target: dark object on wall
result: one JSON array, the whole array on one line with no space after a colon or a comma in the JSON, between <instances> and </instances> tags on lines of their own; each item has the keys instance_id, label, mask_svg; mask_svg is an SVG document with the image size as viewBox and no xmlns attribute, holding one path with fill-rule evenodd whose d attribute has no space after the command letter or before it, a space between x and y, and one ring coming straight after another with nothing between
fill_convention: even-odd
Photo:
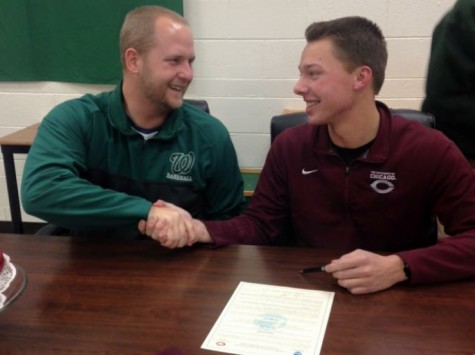
<instances>
[{"instance_id":1,"label":"dark object on wall","mask_svg":"<svg viewBox=\"0 0 475 355\"><path fill-rule=\"evenodd\" d=\"M2 0L0 4L0 62L0 81L52 81L86 83L114 84L119 82L121 75L121 69L119 47L119 31L126 13L133 9L142 5L158 5L167 7L183 15L183 0L177 0L90 0L72 1L56 0L40 1L18 0Z\"/></svg>"}]
</instances>

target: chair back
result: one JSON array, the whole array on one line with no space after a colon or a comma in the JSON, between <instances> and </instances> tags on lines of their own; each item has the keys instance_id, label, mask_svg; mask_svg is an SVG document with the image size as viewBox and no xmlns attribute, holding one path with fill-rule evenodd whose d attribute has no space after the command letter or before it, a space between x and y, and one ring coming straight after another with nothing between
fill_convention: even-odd
<instances>
[{"instance_id":1,"label":"chair back","mask_svg":"<svg viewBox=\"0 0 475 355\"><path fill-rule=\"evenodd\" d=\"M285 114L274 116L272 117L270 126L271 144L277 136L283 131L288 128L305 124L307 121L307 116L305 112L297 112L293 113ZM431 128L435 128L436 126L435 118L433 114L413 109L389 109L393 116L394 115L400 116L409 120L414 120L419 122L426 126Z\"/></svg>"},{"instance_id":2,"label":"chair back","mask_svg":"<svg viewBox=\"0 0 475 355\"><path fill-rule=\"evenodd\" d=\"M206 100L194 99L184 99L184 102L193 105L209 114L210 112L209 106Z\"/></svg>"},{"instance_id":3,"label":"chair back","mask_svg":"<svg viewBox=\"0 0 475 355\"><path fill-rule=\"evenodd\" d=\"M390 109L392 115L396 115L411 120L413 120L417 121L430 128L435 128L436 126L435 116L433 114L413 109L407 109L401 108L403 109Z\"/></svg>"},{"instance_id":4,"label":"chair back","mask_svg":"<svg viewBox=\"0 0 475 355\"><path fill-rule=\"evenodd\" d=\"M271 144L277 136L283 131L288 128L305 124L307 121L307 116L305 112L296 112L294 113L284 114L271 117L270 131L271 135Z\"/></svg>"}]
</instances>

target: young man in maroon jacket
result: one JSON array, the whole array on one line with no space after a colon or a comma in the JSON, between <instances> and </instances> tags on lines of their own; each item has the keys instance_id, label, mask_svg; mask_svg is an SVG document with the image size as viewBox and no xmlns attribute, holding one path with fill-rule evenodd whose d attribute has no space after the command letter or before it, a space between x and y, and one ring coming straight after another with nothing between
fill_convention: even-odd
<instances>
[{"instance_id":1,"label":"young man in maroon jacket","mask_svg":"<svg viewBox=\"0 0 475 355\"><path fill-rule=\"evenodd\" d=\"M380 291L402 281L413 283L440 282L475 276L475 175L467 161L454 144L439 132L412 121L392 115L387 107L374 99L383 85L387 56L386 44L380 29L373 23L361 17L347 17L310 25L306 31L307 44L303 51L299 67L301 75L293 90L305 100L309 124L288 129L277 137L271 147L252 201L246 213L227 221L199 221L193 219L184 211L163 202L162 217L138 224L141 231L171 248L202 242L218 245L233 244L278 244L286 235L298 246L348 250L346 254L325 266L325 271L332 274L341 286L356 294ZM433 229L437 216L450 236L439 240Z\"/></svg>"}]
</instances>

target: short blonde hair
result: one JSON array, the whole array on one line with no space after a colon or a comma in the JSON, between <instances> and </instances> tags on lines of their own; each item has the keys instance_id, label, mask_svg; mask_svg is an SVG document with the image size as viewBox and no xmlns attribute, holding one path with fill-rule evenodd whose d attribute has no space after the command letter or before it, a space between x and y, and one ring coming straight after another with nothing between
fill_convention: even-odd
<instances>
[{"instance_id":1,"label":"short blonde hair","mask_svg":"<svg viewBox=\"0 0 475 355\"><path fill-rule=\"evenodd\" d=\"M136 49L138 53L146 53L154 44L154 40L155 22L157 18L164 17L168 18L178 23L188 26L190 26L184 17L173 11L160 6L142 6L131 11L127 14L121 27L119 44L120 48L122 67L125 68L125 52L128 48L132 48Z\"/></svg>"}]
</instances>

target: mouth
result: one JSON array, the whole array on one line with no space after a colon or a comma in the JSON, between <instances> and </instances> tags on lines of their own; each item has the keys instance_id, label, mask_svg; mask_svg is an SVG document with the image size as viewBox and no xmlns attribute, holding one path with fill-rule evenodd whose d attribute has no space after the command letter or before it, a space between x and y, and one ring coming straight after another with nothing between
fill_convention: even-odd
<instances>
[{"instance_id":1,"label":"mouth","mask_svg":"<svg viewBox=\"0 0 475 355\"><path fill-rule=\"evenodd\" d=\"M186 90L187 86L185 85L176 85L170 84L168 87L174 91L181 93L182 93Z\"/></svg>"},{"instance_id":2,"label":"mouth","mask_svg":"<svg viewBox=\"0 0 475 355\"><path fill-rule=\"evenodd\" d=\"M321 102L317 100L309 101L311 100L305 100L305 101L307 105L307 109L309 109L316 106Z\"/></svg>"}]
</instances>

